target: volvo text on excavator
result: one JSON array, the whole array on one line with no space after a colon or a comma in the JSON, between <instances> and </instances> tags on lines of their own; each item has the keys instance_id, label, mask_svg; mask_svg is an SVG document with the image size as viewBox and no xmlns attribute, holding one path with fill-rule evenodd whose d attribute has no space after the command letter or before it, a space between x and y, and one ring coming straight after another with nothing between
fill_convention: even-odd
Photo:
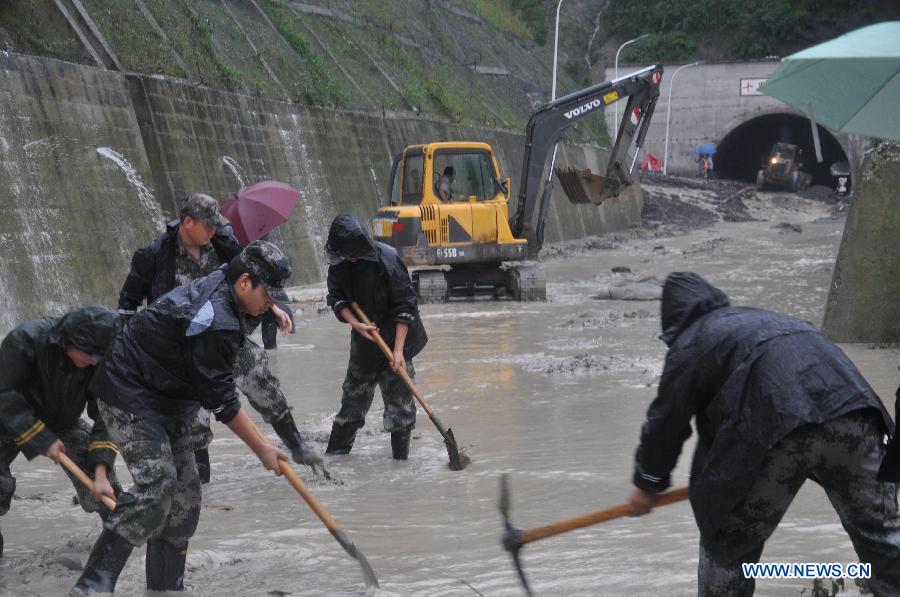
<instances>
[{"instance_id":1,"label":"volvo text on excavator","mask_svg":"<svg viewBox=\"0 0 900 597\"><path fill-rule=\"evenodd\" d=\"M542 264L534 262L541 247L553 188L552 175L555 171L570 202L599 204L633 184L632 173L658 98L663 66L653 65L614 80L595 85L557 99L533 113L527 125L521 181L515 213L509 218L510 179L501 179L497 161L490 144L454 141L408 146L394 158L391 172L390 205L381 207L373 221L374 238L397 249L410 269L419 298L424 302L444 301L451 297L484 294L521 300L546 300L546 283ZM581 119L597 115L602 107L627 97L627 103L604 177L595 175L588 170L554 169L555 145L562 133ZM539 190L548 155L552 153L551 167L538 203ZM629 162L628 151L634 141L634 155ZM536 207L539 214L532 224Z\"/></svg>"}]
</instances>

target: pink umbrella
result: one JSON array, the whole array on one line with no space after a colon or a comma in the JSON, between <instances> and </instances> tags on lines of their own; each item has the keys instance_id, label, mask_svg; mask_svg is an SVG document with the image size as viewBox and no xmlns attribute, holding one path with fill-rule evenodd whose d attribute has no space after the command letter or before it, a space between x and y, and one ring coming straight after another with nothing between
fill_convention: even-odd
<instances>
[{"instance_id":1,"label":"pink umbrella","mask_svg":"<svg viewBox=\"0 0 900 597\"><path fill-rule=\"evenodd\" d=\"M221 203L220 213L229 220L233 227L235 236L243 246L261 238L277 226L287 220L301 193L286 183L272 180L266 180L241 189L237 194Z\"/></svg>"}]
</instances>

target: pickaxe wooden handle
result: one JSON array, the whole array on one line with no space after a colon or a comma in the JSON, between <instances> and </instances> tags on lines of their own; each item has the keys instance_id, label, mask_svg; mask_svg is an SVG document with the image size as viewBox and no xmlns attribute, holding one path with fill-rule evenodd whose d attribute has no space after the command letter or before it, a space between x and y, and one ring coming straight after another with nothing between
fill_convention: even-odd
<instances>
[{"instance_id":1,"label":"pickaxe wooden handle","mask_svg":"<svg viewBox=\"0 0 900 597\"><path fill-rule=\"evenodd\" d=\"M59 453L59 463L74 476L84 485L90 490L93 490L93 482L84 471L64 453ZM104 505L111 511L115 509L116 505L115 500L104 495L101 500Z\"/></svg>"},{"instance_id":2,"label":"pickaxe wooden handle","mask_svg":"<svg viewBox=\"0 0 900 597\"><path fill-rule=\"evenodd\" d=\"M431 419L435 416L430 406L425 400L418 388L405 370L402 369L396 372L401 378ZM375 331L370 333L386 357L389 361L393 361L393 352L383 339L378 331ZM355 315L365 324L371 325L372 323L356 302L352 302L351 307Z\"/></svg>"},{"instance_id":3,"label":"pickaxe wooden handle","mask_svg":"<svg viewBox=\"0 0 900 597\"><path fill-rule=\"evenodd\" d=\"M376 588L380 586L374 571L365 556L355 545L310 491L286 461L279 460L279 470L288 481L326 527L348 555L355 559L360 566L367 586ZM268 439L254 423L250 421L255 432L263 442L269 443Z\"/></svg>"},{"instance_id":4,"label":"pickaxe wooden handle","mask_svg":"<svg viewBox=\"0 0 900 597\"><path fill-rule=\"evenodd\" d=\"M531 529L521 531L520 541L522 545L574 530L623 517L628 516L628 504L620 504L608 508ZM688 498L688 486L658 494L654 507L667 505L682 501Z\"/></svg>"},{"instance_id":5,"label":"pickaxe wooden handle","mask_svg":"<svg viewBox=\"0 0 900 597\"><path fill-rule=\"evenodd\" d=\"M554 536L559 534L626 516L628 512L627 504L622 504L569 519L523 531L512 526L510 521L511 503L508 475L504 474L501 478L501 487L499 505L505 528L502 540L503 547L511 554L515 568L525 591L529 597L534 597L520 560L520 551L525 544ZM657 495L656 507L688 499L688 488L684 487Z\"/></svg>"},{"instance_id":6,"label":"pickaxe wooden handle","mask_svg":"<svg viewBox=\"0 0 900 597\"><path fill-rule=\"evenodd\" d=\"M446 428L434 412L416 385L404 369L400 369L397 373L425 411L443 438L448 452L449 462L449 469L456 471L463 470L470 462L470 457L460 452L452 429ZM388 361L393 361L393 352L377 330L370 333L381 349ZM365 324L369 325L373 324L358 304L354 302L350 305L357 318Z\"/></svg>"}]
</instances>

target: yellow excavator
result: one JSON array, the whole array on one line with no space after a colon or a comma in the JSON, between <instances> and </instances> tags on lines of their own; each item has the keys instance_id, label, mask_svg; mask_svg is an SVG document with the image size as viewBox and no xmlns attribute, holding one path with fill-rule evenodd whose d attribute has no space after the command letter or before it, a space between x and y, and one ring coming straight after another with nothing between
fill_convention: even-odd
<instances>
[{"instance_id":1,"label":"yellow excavator","mask_svg":"<svg viewBox=\"0 0 900 597\"><path fill-rule=\"evenodd\" d=\"M528 121L521 182L515 214L509 217L510 179L501 177L496 156L489 144L465 141L438 142L408 146L394 158L390 178L390 204L380 208L373 222L374 238L397 249L408 266L421 302L441 302L453 297L483 294L525 301L546 300L546 281L542 264L534 262L543 243L544 225L548 214L554 171L571 202L600 204L633 183L631 175L649 125L659 93L662 66L655 65L556 99L534 113ZM598 114L602 107L627 97L627 103L605 176L594 175L589 170L555 169L556 145L561 133L583 118ZM546 162L552 151L551 166L541 196L536 223L532 222ZM628 150L636 139L634 157L626 164Z\"/></svg>"}]
</instances>

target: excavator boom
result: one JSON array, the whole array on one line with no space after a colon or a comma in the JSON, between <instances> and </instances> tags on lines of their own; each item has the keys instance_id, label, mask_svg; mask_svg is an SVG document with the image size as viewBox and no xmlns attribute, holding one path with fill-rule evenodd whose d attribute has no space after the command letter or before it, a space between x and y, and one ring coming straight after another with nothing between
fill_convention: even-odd
<instances>
[{"instance_id":1,"label":"excavator boom","mask_svg":"<svg viewBox=\"0 0 900 597\"><path fill-rule=\"evenodd\" d=\"M605 176L595 176L590 171L556 170L568 198L574 203L602 203L606 198L618 196L623 188L633 183L631 176L637 156L642 145L657 101L663 69L661 65L653 65L616 79L583 89L555 100L533 114L526 127L526 145L523 159L522 176L516 211L509 223L513 234L519 238L528 238L530 254L536 255L543 243L543 230L549 209L549 203L552 192L552 178L548 177L543 190L537 224L532 228L532 221L542 177L548 155L555 146L561 134L583 118L596 114L603 107L627 97L627 103L606 171ZM627 164L628 150L635 141L634 158Z\"/></svg>"}]
</instances>

